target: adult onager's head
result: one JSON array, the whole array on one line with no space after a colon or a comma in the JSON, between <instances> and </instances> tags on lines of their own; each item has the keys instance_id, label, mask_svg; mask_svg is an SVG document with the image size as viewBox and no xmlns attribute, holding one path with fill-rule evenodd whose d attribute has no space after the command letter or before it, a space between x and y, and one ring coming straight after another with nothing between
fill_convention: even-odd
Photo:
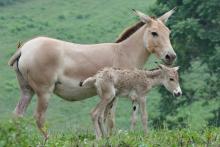
<instances>
[{"instance_id":1,"label":"adult onager's head","mask_svg":"<svg viewBox=\"0 0 220 147\"><path fill-rule=\"evenodd\" d=\"M161 83L162 81L162 83L168 91L170 91L174 96L178 96L182 95L182 93L179 83L179 78L178 71L179 67L168 67L161 64L158 66L161 68L162 72L162 78L163 76Z\"/></svg>"},{"instance_id":2,"label":"adult onager's head","mask_svg":"<svg viewBox=\"0 0 220 147\"><path fill-rule=\"evenodd\" d=\"M171 31L165 26L165 24L169 17L173 14L174 10L173 8L172 10L171 10L160 17L156 19L154 18L152 18L139 11L134 10L137 16L139 16L141 21L145 23L147 25L144 36L145 47L151 52L156 54L164 63L168 64L172 64L173 62L176 58L176 54L173 49L172 45L171 45L169 36Z\"/></svg>"},{"instance_id":3,"label":"adult onager's head","mask_svg":"<svg viewBox=\"0 0 220 147\"><path fill-rule=\"evenodd\" d=\"M171 31L169 29L165 24L169 17L174 13L175 9L176 8L174 8L158 18L154 18L150 17L139 11L135 10L133 10L138 17L139 17L141 22L137 23L135 27L132 27L127 30L126 31L125 33L118 38L116 42L119 42L125 39L131 35L136 29L138 29L144 25L145 25L145 29L143 38L144 46L150 53L155 53L157 57L163 61L164 63L169 65L173 63L174 62L176 58L176 54L174 51L170 41L170 33Z\"/></svg>"},{"instance_id":4,"label":"adult onager's head","mask_svg":"<svg viewBox=\"0 0 220 147\"><path fill-rule=\"evenodd\" d=\"M172 64L173 62L176 58L176 54L174 51L170 42L170 37L169 39L170 33L171 31L164 25L165 23L172 14L173 14L174 10L173 8L172 10L171 10L163 15L157 19L152 18L142 13L143 12L135 11L135 12L140 18L142 22L146 23L148 27L147 27L144 35L144 39L146 47L150 52L154 52L157 56L167 64Z\"/></svg>"}]
</instances>

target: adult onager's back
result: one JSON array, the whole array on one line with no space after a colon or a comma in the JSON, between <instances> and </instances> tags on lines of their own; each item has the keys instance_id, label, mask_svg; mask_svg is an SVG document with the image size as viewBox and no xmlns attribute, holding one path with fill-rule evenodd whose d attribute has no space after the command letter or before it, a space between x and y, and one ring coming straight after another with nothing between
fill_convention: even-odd
<instances>
[{"instance_id":1,"label":"adult onager's back","mask_svg":"<svg viewBox=\"0 0 220 147\"><path fill-rule=\"evenodd\" d=\"M91 114L94 125L96 132L96 137L99 138L106 135L105 127L103 127L105 115L109 114L105 114L108 105L114 101L115 96L125 96L129 97L132 101L137 103L140 105L142 122L146 134L147 128L147 115L145 105L145 96L148 91L154 86L158 85L162 85L166 87L166 89L172 93L176 96L181 96L182 92L179 85L178 71L178 67L172 67L174 68L167 67L163 65L160 65L159 68L151 71L143 70L139 70L137 69L133 70L125 69L123 70L115 68L105 68L92 77L91 77L80 83L81 87L96 87L97 93L101 98L101 100ZM134 112L132 117L136 117L136 112ZM132 124L136 122L136 120L132 120ZM137 112L137 109L133 110Z\"/></svg>"},{"instance_id":2,"label":"adult onager's back","mask_svg":"<svg viewBox=\"0 0 220 147\"><path fill-rule=\"evenodd\" d=\"M142 68L150 53L154 53L163 61L168 64L171 64L175 59L176 54L175 53L170 42L169 36L170 32L168 28L164 24L174 11L171 10L157 19L153 19L136 10L136 13L140 18L143 24L138 26L136 25L131 28L136 28L135 31L130 28L122 34L116 43L107 43L88 45L82 45L45 37L37 37L27 42L20 48L17 51L11 58L9 62L9 65L13 66L16 72L21 92L21 98L14 111L16 116L23 116L24 113L34 94L36 94L38 99L36 112L35 116L37 121L37 125L47 138L47 134L43 128L45 114L48 104L48 100L53 92L64 99L71 101L78 101L92 96L96 94L95 89L91 88L83 88L78 86L79 81L95 74L96 72L104 67L111 67L111 66L123 68Z\"/></svg>"}]
</instances>

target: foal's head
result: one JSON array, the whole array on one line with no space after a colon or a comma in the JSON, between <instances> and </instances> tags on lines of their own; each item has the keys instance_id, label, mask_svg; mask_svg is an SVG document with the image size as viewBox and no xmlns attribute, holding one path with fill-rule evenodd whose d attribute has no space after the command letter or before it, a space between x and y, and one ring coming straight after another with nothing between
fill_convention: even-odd
<instances>
[{"instance_id":1,"label":"foal's head","mask_svg":"<svg viewBox=\"0 0 220 147\"><path fill-rule=\"evenodd\" d=\"M135 13L138 17L139 15L140 20L146 24L146 27L143 39L145 48L147 48L149 52L155 53L157 56L159 58L166 64L170 65L171 64L175 61L176 57L176 54L173 49L172 45L171 45L169 36L171 31L165 26L165 24L168 19L173 13L175 10L176 9L172 9L161 16L162 17L156 18L152 18L139 11L134 10Z\"/></svg>"},{"instance_id":2,"label":"foal's head","mask_svg":"<svg viewBox=\"0 0 220 147\"><path fill-rule=\"evenodd\" d=\"M179 78L178 71L179 67L168 67L161 64L159 66L162 71L162 83L165 87L166 89L172 93L173 93L174 96L178 96L182 95L182 93L179 83Z\"/></svg>"}]
</instances>

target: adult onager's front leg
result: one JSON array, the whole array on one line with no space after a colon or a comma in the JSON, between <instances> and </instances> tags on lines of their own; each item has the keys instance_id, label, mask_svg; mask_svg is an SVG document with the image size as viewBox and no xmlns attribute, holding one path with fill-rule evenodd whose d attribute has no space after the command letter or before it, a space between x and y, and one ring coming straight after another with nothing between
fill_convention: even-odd
<instances>
[{"instance_id":1,"label":"adult onager's front leg","mask_svg":"<svg viewBox=\"0 0 220 147\"><path fill-rule=\"evenodd\" d=\"M39 129L43 134L45 138L46 141L48 138L48 133L44 125L45 119L45 113L47 109L48 105L49 97L51 96L51 92L42 92L37 93L37 106L35 114L36 122Z\"/></svg>"}]
</instances>

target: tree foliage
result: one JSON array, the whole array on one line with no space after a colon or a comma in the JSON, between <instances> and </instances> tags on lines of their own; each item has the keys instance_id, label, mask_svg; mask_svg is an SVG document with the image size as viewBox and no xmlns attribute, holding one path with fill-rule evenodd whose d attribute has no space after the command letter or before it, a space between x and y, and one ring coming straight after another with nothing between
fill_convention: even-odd
<instances>
[{"instance_id":1,"label":"tree foliage","mask_svg":"<svg viewBox=\"0 0 220 147\"><path fill-rule=\"evenodd\" d=\"M157 0L156 5L150 10L154 13L158 15L171 9L177 6L177 11L168 22L168 26L171 28L172 32L171 36L175 50L177 53L178 58L177 63L181 68L181 79L183 95L180 99L173 99L162 88L163 98L160 103L161 112L160 117L154 120L155 124L164 124L164 121L170 127L181 126L181 127L189 125L189 119L196 116L189 115L194 111L189 111L189 113L183 113L179 111L190 109L196 111L206 109L205 112L200 113L200 117L204 119L204 124L213 125L219 125L220 119L219 120L220 110L220 91L219 93L220 85L220 11L219 13L220 5L219 0L211 0L207 1L201 0L167 0L169 1L161 0ZM203 117L203 113L208 113L207 117ZM198 119L194 121L200 120Z\"/></svg>"}]
</instances>

